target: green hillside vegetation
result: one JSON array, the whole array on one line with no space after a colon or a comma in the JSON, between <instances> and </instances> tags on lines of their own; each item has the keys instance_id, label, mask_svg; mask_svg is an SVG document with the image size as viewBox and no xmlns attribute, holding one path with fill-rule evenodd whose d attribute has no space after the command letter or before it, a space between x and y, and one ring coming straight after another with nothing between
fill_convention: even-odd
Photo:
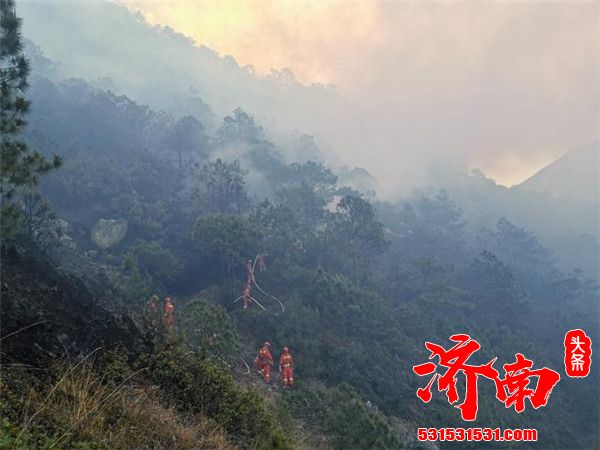
<instances>
[{"instance_id":1,"label":"green hillside vegetation","mask_svg":"<svg viewBox=\"0 0 600 450\"><path fill-rule=\"evenodd\" d=\"M438 391L427 406L416 398L415 391L427 383L412 373L412 366L427 361L426 340L448 347L451 334L468 333L483 345L476 359L485 361L497 356L499 365L511 361L518 351L542 366L563 372L563 334L570 328L584 328L593 341L598 339L598 285L578 272L562 273L532 233L499 217L496 229L472 231L459 208L444 190L433 196L417 195L403 202L383 202L339 183L333 170L319 161L291 162L250 114L236 109L214 131L194 117L173 117L81 80L51 81L41 69L51 63L31 48L31 108L25 124L3 139L2 158L11 153L19 163L3 171L3 201L11 229L2 233L1 448L325 448L350 449L415 447L417 426L465 427L458 411ZM547 407L518 414L495 400L491 386L481 381L478 426L539 429L539 448L590 448L600 446L597 425L599 399L598 369L583 383L564 378L553 392ZM272 387L265 386L253 366L255 352L268 339L276 359L285 345L292 350L297 386L284 391L276 369ZM266 308L234 302L245 286L245 261L264 254L265 271L256 270L256 278L264 292L254 288L252 295ZM171 334L146 308L152 294L174 299L176 328ZM100 222L127 224L124 236L95 238ZM62 165L49 163L53 152L61 154ZM466 444L441 443L443 449ZM25 84L14 91L23 96ZM27 175L15 179L11 171Z\"/></svg>"}]
</instances>

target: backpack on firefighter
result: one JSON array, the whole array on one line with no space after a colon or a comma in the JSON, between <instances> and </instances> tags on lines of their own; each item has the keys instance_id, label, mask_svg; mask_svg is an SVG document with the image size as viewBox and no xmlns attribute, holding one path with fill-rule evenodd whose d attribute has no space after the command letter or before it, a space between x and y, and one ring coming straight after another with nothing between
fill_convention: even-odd
<instances>
[{"instance_id":1,"label":"backpack on firefighter","mask_svg":"<svg viewBox=\"0 0 600 450\"><path fill-rule=\"evenodd\" d=\"M274 363L273 358L270 352L270 344L267 340L258 352L258 353L255 359L255 364L257 367L259 372L263 377L264 381L268 384L270 381L270 374L271 366Z\"/></svg>"}]
</instances>

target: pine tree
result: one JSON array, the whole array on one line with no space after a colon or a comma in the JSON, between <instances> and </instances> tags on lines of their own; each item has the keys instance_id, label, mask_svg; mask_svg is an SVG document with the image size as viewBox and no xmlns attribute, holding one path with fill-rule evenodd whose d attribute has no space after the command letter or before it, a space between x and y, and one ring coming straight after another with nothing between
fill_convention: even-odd
<instances>
[{"instance_id":1,"label":"pine tree","mask_svg":"<svg viewBox=\"0 0 600 450\"><path fill-rule=\"evenodd\" d=\"M186 116L181 118L176 122L167 139L167 146L177 154L178 168L181 176L183 176L183 159L184 155L193 155L197 158L205 158L207 155L208 139L203 124L192 116Z\"/></svg>"},{"instance_id":2,"label":"pine tree","mask_svg":"<svg viewBox=\"0 0 600 450\"><path fill-rule=\"evenodd\" d=\"M30 71L29 63L23 53L21 38L21 19L16 16L14 0L0 0L0 129L1 139L0 146L0 180L2 237L12 234L16 231L19 217L18 196L25 189L33 190L38 183L39 175L60 166L61 160L57 155L50 161L38 152L30 150L22 138L21 134L26 124L25 117L29 109L30 103L23 95L27 87L27 77Z\"/></svg>"}]
</instances>

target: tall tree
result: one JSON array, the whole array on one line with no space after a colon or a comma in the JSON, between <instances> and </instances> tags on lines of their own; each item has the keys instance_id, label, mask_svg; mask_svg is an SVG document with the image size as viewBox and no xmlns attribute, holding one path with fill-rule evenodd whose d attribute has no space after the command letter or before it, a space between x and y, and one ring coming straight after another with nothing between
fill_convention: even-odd
<instances>
[{"instance_id":1,"label":"tall tree","mask_svg":"<svg viewBox=\"0 0 600 450\"><path fill-rule=\"evenodd\" d=\"M222 124L216 132L216 140L218 145L223 145L241 143L257 143L265 140L265 136L263 128L259 126L255 123L254 118L242 110L238 108L232 114L225 117Z\"/></svg>"},{"instance_id":2,"label":"tall tree","mask_svg":"<svg viewBox=\"0 0 600 450\"><path fill-rule=\"evenodd\" d=\"M248 198L245 189L245 185L244 176L248 173L241 168L238 160L231 163L225 162L218 158L217 160L204 165L199 171L194 186L193 197L197 205L202 213L242 213L248 207Z\"/></svg>"},{"instance_id":3,"label":"tall tree","mask_svg":"<svg viewBox=\"0 0 600 450\"><path fill-rule=\"evenodd\" d=\"M377 220L371 204L367 201L357 196L345 196L338 203L337 210L332 216L332 220L328 225L329 241L349 257L351 264L351 272L356 284L358 284L358 270L360 261L384 250L388 244L384 237L384 228L382 223Z\"/></svg>"},{"instance_id":4,"label":"tall tree","mask_svg":"<svg viewBox=\"0 0 600 450\"><path fill-rule=\"evenodd\" d=\"M242 217L235 215L225 215L221 214L207 217L201 217L192 228L190 235L192 244L197 252L197 256L194 260L194 265L204 268L204 276L209 282L220 279L229 283L229 288L233 290L234 280L242 274L247 259L254 257L261 250L261 234L256 224Z\"/></svg>"},{"instance_id":5,"label":"tall tree","mask_svg":"<svg viewBox=\"0 0 600 450\"><path fill-rule=\"evenodd\" d=\"M206 134L205 129L201 122L192 116L186 116L179 119L174 126L167 138L167 144L169 148L177 154L178 168L181 173L183 169L183 155L186 154L190 155L193 154L200 158L206 157L208 153L208 138Z\"/></svg>"},{"instance_id":6,"label":"tall tree","mask_svg":"<svg viewBox=\"0 0 600 450\"><path fill-rule=\"evenodd\" d=\"M11 235L16 231L19 217L18 197L20 192L27 189L32 190L37 184L41 174L61 165L61 159L55 155L51 161L46 160L39 152L30 150L21 137L22 131L26 124L25 117L29 109L30 103L24 96L24 92L28 86L27 77L30 71L29 63L23 53L21 39L21 19L16 16L14 0L0 0L0 132L1 136L0 147L0 191L2 203L1 210L2 236Z\"/></svg>"}]
</instances>

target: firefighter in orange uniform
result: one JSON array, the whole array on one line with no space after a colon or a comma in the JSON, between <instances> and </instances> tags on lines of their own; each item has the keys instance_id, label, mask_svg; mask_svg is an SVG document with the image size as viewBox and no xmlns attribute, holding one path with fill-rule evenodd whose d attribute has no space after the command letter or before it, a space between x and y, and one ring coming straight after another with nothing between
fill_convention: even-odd
<instances>
[{"instance_id":1,"label":"firefighter in orange uniform","mask_svg":"<svg viewBox=\"0 0 600 450\"><path fill-rule=\"evenodd\" d=\"M166 327L169 331L172 331L174 320L174 306L171 299L168 296L164 301L164 323Z\"/></svg>"},{"instance_id":2,"label":"firefighter in orange uniform","mask_svg":"<svg viewBox=\"0 0 600 450\"><path fill-rule=\"evenodd\" d=\"M280 358L279 365L279 369L282 374L283 382L285 388L294 385L293 372L293 359L287 347L284 347L283 352Z\"/></svg>"},{"instance_id":3,"label":"firefighter in orange uniform","mask_svg":"<svg viewBox=\"0 0 600 450\"><path fill-rule=\"evenodd\" d=\"M270 344L267 340L259 351L255 360L255 363L267 384L270 382L270 373L271 365L273 365L274 361L269 349L270 348Z\"/></svg>"}]
</instances>

